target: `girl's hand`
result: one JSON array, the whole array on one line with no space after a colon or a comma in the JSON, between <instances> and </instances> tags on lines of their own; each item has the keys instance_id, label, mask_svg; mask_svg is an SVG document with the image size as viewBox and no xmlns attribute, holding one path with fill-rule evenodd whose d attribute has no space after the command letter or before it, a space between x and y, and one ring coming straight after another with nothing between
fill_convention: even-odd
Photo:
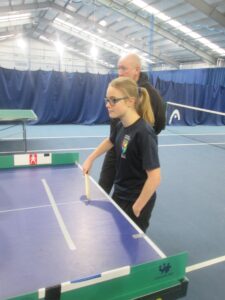
<instances>
[{"instance_id":1,"label":"girl's hand","mask_svg":"<svg viewBox=\"0 0 225 300\"><path fill-rule=\"evenodd\" d=\"M92 161L90 158L87 158L83 164L82 167L83 171L83 175L84 175L90 172L92 165L93 162Z\"/></svg>"},{"instance_id":2,"label":"girl's hand","mask_svg":"<svg viewBox=\"0 0 225 300\"><path fill-rule=\"evenodd\" d=\"M135 202L132 208L133 210L134 215L138 218L139 217L141 213L141 209L136 202Z\"/></svg>"}]
</instances>

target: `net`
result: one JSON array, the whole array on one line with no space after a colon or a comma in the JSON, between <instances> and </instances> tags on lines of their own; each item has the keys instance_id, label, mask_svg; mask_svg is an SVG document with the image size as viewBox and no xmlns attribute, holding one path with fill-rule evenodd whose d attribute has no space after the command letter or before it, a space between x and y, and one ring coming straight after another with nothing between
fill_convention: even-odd
<instances>
[{"instance_id":1,"label":"net","mask_svg":"<svg viewBox=\"0 0 225 300\"><path fill-rule=\"evenodd\" d=\"M8 124L4 124L0 123L0 154L23 152L25 149L25 143L23 135L23 130L21 124L12 124L14 125Z\"/></svg>"},{"instance_id":2,"label":"net","mask_svg":"<svg viewBox=\"0 0 225 300\"><path fill-rule=\"evenodd\" d=\"M173 134L178 135L185 138L195 142L199 144L206 144L224 149L225 149L225 112L209 110L210 109L203 109L198 107L190 106L172 102L167 102L166 112L167 122L167 130ZM207 125L209 126L204 126L197 132L192 133L191 130L188 130L187 125L193 125L191 126L202 125ZM184 125L187 129L185 130Z\"/></svg>"},{"instance_id":3,"label":"net","mask_svg":"<svg viewBox=\"0 0 225 300\"><path fill-rule=\"evenodd\" d=\"M171 102L167 102L166 113L167 121L167 125L225 125L225 112L209 110L210 109L204 109L197 107Z\"/></svg>"}]
</instances>

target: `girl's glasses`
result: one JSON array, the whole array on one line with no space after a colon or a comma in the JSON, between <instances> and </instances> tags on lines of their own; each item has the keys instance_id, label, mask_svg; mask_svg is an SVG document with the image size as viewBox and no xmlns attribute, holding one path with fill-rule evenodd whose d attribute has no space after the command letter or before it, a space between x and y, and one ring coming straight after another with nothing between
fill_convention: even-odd
<instances>
[{"instance_id":1,"label":"girl's glasses","mask_svg":"<svg viewBox=\"0 0 225 300\"><path fill-rule=\"evenodd\" d=\"M129 98L127 97L123 97L119 98L114 97L110 98L104 98L106 106L108 103L113 106L120 101Z\"/></svg>"}]
</instances>

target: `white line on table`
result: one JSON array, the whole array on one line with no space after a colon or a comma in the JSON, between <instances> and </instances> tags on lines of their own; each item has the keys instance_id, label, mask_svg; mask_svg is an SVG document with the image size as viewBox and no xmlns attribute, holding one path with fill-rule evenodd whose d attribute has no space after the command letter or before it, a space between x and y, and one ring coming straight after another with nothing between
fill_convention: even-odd
<instances>
[{"instance_id":1,"label":"white line on table","mask_svg":"<svg viewBox=\"0 0 225 300\"><path fill-rule=\"evenodd\" d=\"M73 242L72 238L71 238L69 233L66 227L62 217L59 211L54 198L50 189L45 179L41 179L41 180L43 184L49 200L51 204L52 208L54 212L59 225L65 239L68 245L68 246L71 250L75 250L76 248L76 247Z\"/></svg>"}]
</instances>

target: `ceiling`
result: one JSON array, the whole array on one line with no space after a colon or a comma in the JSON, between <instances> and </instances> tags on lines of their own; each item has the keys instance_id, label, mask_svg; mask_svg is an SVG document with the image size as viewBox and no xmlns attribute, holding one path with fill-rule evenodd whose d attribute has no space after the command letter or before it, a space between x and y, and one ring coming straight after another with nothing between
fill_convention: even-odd
<instances>
[{"instance_id":1,"label":"ceiling","mask_svg":"<svg viewBox=\"0 0 225 300\"><path fill-rule=\"evenodd\" d=\"M1 0L0 5L0 43L10 39L14 39L20 36L36 39L44 43L50 43L59 40L69 51L73 52L79 57L88 59L90 50L94 45L99 51L97 60L99 64L103 64L110 69L115 68L119 56L127 51L135 51L142 56L149 68L181 68L186 65L204 64L214 66L224 66L225 54L225 1L217 0L135 0L52 0Z\"/></svg>"}]
</instances>

